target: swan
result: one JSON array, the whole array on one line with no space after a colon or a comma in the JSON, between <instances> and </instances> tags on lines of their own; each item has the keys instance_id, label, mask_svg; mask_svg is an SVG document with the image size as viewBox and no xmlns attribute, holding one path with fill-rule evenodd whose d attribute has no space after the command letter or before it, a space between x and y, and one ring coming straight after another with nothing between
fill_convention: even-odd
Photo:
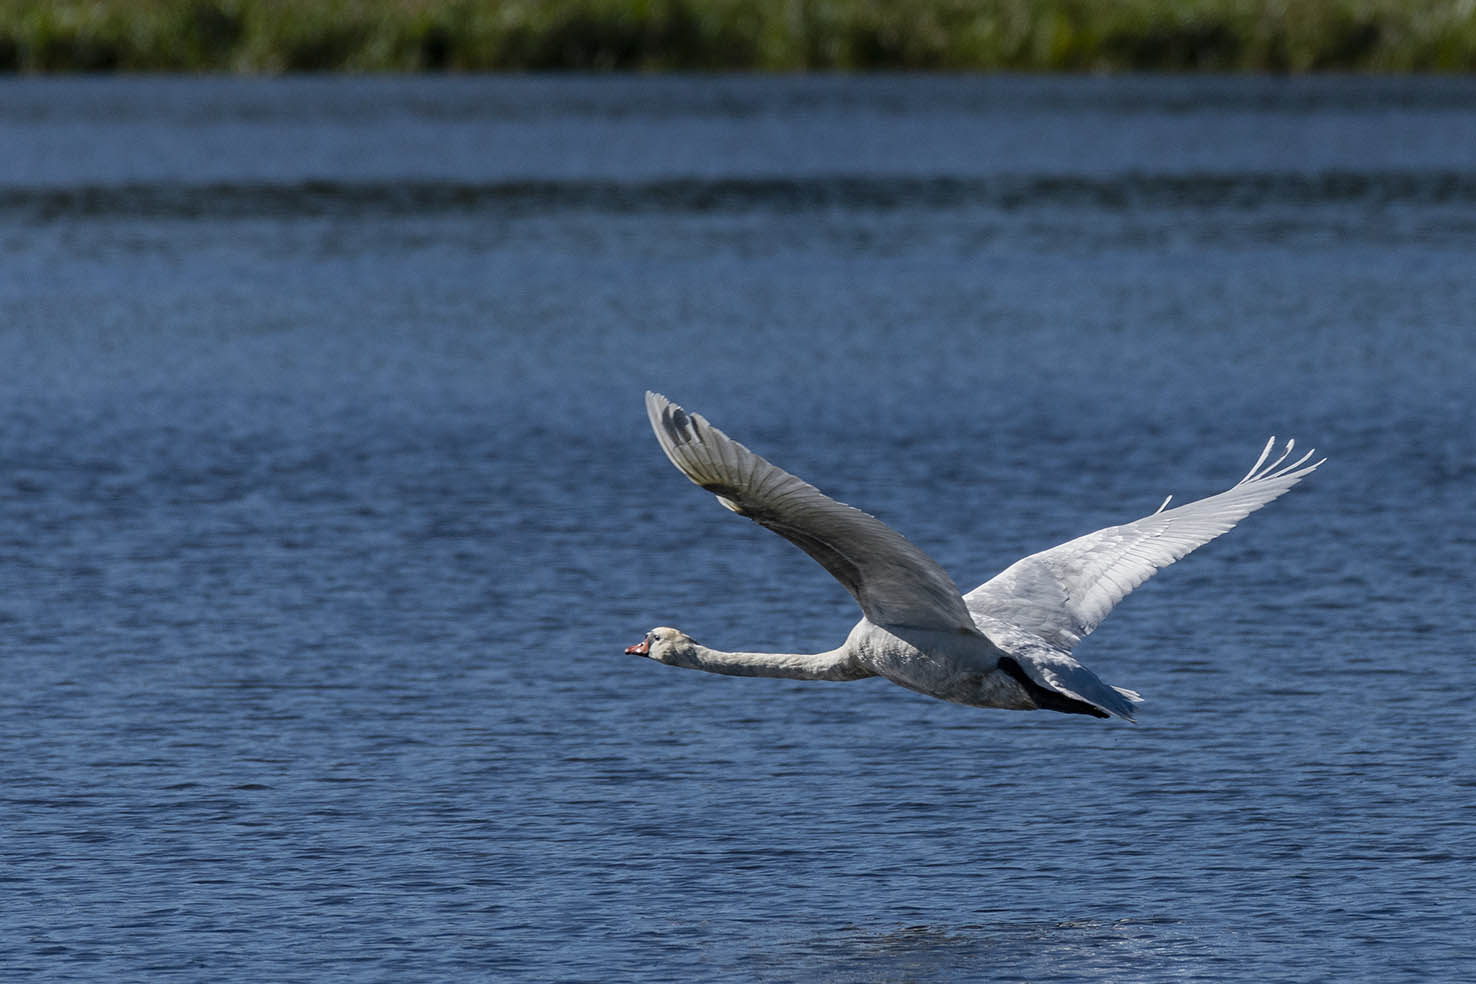
<instances>
[{"instance_id":1,"label":"swan","mask_svg":"<svg viewBox=\"0 0 1476 984\"><path fill-rule=\"evenodd\" d=\"M689 480L715 495L722 505L787 538L827 569L853 596L864 614L838 649L812 654L729 652L707 648L677 629L660 625L624 652L668 665L730 675L844 681L880 676L922 694L965 705L1023 710L1042 709L1133 721L1138 692L1106 684L1071 655L1074 648L1130 592L1158 570L1231 529L1241 519L1285 493L1327 459L1308 464L1313 450L1287 464L1295 443L1288 439L1280 456L1267 464L1277 440L1272 436L1246 477L1226 491L1169 510L1170 495L1154 513L1129 523L1108 527L1020 560L965 595L946 571L923 551L875 517L833 499L736 442L702 417L649 390L645 399L650 422L666 456Z\"/></svg>"}]
</instances>

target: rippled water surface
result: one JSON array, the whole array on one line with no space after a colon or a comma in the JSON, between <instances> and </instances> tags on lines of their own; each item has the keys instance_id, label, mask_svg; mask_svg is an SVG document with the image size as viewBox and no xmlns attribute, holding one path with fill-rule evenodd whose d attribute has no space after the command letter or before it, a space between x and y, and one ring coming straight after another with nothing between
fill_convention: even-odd
<instances>
[{"instance_id":1,"label":"rippled water surface","mask_svg":"<svg viewBox=\"0 0 1476 984\"><path fill-rule=\"evenodd\" d=\"M0 86L0 820L0 976L19 980L1452 981L1476 977L1476 612L1469 587L1476 544L1476 86L1468 80L540 79L11 80ZM724 511L667 465L643 419L643 389L663 390L776 462L898 527L971 588L1022 554L1235 482L1272 432L1319 446L1330 461L1294 492L1134 593L1077 654L1109 681L1144 692L1139 724L954 707L876 680L839 684L728 678L675 670L621 655L653 624L672 623L722 648L814 650L836 646L858 613L842 588L790 544Z\"/></svg>"}]
</instances>

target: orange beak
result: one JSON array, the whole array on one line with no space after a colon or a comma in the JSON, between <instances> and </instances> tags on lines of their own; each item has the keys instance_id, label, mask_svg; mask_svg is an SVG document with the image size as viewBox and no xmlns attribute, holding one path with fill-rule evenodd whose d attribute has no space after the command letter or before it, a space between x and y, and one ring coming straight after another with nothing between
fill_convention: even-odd
<instances>
[{"instance_id":1,"label":"orange beak","mask_svg":"<svg viewBox=\"0 0 1476 984\"><path fill-rule=\"evenodd\" d=\"M625 654L645 656L649 654L649 636L638 644L626 647Z\"/></svg>"}]
</instances>

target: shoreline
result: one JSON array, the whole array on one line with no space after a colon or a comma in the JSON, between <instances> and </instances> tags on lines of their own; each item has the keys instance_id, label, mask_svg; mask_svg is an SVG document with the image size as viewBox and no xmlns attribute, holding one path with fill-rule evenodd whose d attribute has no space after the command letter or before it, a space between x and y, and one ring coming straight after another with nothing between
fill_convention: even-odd
<instances>
[{"instance_id":1,"label":"shoreline","mask_svg":"<svg viewBox=\"0 0 1476 984\"><path fill-rule=\"evenodd\" d=\"M306 0L293 4L267 0L0 0L0 72L7 74L151 72L263 75L305 72L394 73L464 73L553 71L803 73L892 71L1058 73L1404 73L1459 74L1476 72L1476 4L1457 0L1314 0L1298 4L1265 0L1133 0L1101 7L1082 0L921 0L895 9L862 0L551 0L545 3L473 0Z\"/></svg>"}]
</instances>

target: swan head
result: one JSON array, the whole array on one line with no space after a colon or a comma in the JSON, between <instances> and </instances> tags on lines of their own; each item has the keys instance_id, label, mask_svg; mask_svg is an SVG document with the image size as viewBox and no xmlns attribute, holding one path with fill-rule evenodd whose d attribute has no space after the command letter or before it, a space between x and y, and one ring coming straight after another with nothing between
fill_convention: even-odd
<instances>
[{"instance_id":1,"label":"swan head","mask_svg":"<svg viewBox=\"0 0 1476 984\"><path fill-rule=\"evenodd\" d=\"M642 656L669 665L691 665L696 642L684 633L674 628L662 626L654 628L647 633L641 642L625 649L626 654Z\"/></svg>"}]
</instances>

